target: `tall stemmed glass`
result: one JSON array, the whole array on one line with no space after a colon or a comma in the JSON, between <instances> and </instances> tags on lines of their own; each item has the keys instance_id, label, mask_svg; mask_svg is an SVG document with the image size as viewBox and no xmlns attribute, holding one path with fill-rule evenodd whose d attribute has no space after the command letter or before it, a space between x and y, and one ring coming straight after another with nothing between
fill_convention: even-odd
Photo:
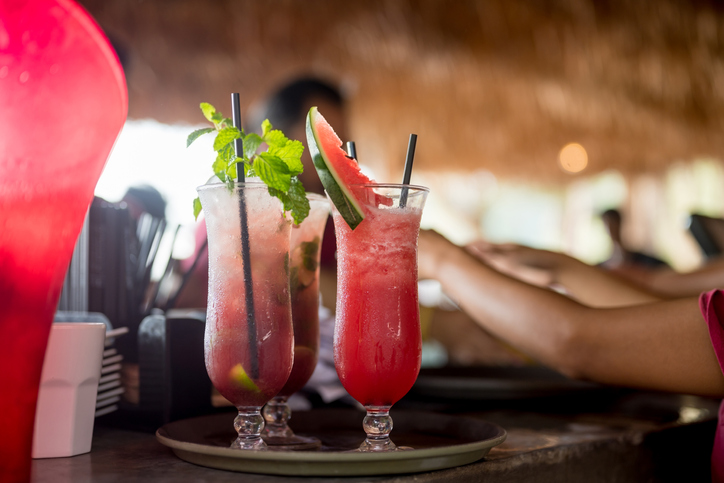
<instances>
[{"instance_id":1,"label":"tall stemmed glass","mask_svg":"<svg viewBox=\"0 0 724 483\"><path fill-rule=\"evenodd\" d=\"M351 187L363 206L366 218L352 231L335 208L333 212L337 241L338 271L337 308L334 343L335 366L341 381L347 392L368 410L363 425L367 436L359 451L389 451L397 448L389 436L393 426L389 411L392 405L405 395L413 385L419 372L421 360L421 336L417 284L417 242L423 206L429 189L417 186L393 184L377 184Z\"/></svg>"},{"instance_id":2,"label":"tall stemmed glass","mask_svg":"<svg viewBox=\"0 0 724 483\"><path fill-rule=\"evenodd\" d=\"M224 184L207 185L197 188L206 219L209 259L209 279L207 317L204 342L206 368L212 382L218 391L238 408L238 415L233 423L239 435L231 448L258 450L267 448L260 436L265 424L260 412L262 406L282 389L291 371L293 358L293 339L288 268L291 221L285 218L281 202L269 195L265 184L248 183L235 183L232 191ZM240 201L244 202L247 213L250 269L244 267L242 252L242 230L240 224Z\"/></svg>"},{"instance_id":3,"label":"tall stemmed glass","mask_svg":"<svg viewBox=\"0 0 724 483\"><path fill-rule=\"evenodd\" d=\"M299 225L293 225L291 233L290 281L292 312L295 345L292 371L286 383L279 393L264 407L263 414L265 421L264 438L267 444L275 446L287 446L291 449L307 449L320 446L320 439L295 435L288 425L288 421L291 417L291 411L287 403L288 398L302 388L310 378L317 364L319 348L319 261L325 226L330 212L329 203L325 197L315 194L307 194L310 205L310 215Z\"/></svg>"}]
</instances>

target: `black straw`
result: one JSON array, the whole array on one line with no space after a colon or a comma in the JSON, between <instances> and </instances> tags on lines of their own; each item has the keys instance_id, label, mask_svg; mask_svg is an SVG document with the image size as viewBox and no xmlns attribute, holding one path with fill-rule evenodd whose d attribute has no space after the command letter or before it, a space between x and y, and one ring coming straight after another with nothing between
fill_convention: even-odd
<instances>
[{"instance_id":1,"label":"black straw","mask_svg":"<svg viewBox=\"0 0 724 483\"><path fill-rule=\"evenodd\" d=\"M239 199L242 259L245 284L245 296L250 355L250 379L255 380L259 377L257 336L254 303L249 241L247 213L243 188L239 190ZM239 184L245 181L243 157L243 139L237 138L234 143L236 157L243 160L237 163L237 180ZM231 93L233 125L241 131L240 98L238 93Z\"/></svg>"},{"instance_id":2,"label":"black straw","mask_svg":"<svg viewBox=\"0 0 724 483\"><path fill-rule=\"evenodd\" d=\"M403 179L403 185L409 185L410 182L417 139L417 134L410 134L405 164ZM402 208L406 207L408 192L408 188L403 186L400 199L400 207Z\"/></svg>"},{"instance_id":3,"label":"black straw","mask_svg":"<svg viewBox=\"0 0 724 483\"><path fill-rule=\"evenodd\" d=\"M358 162L355 143L352 141L348 141L347 144L347 151L348 157L352 158Z\"/></svg>"},{"instance_id":4,"label":"black straw","mask_svg":"<svg viewBox=\"0 0 724 483\"><path fill-rule=\"evenodd\" d=\"M207 237L197 252L190 268L183 274L181 282L178 288L172 296L168 299L165 309L166 312L175 307L176 304L181 293L188 283L200 260L207 248L208 239Z\"/></svg>"},{"instance_id":5,"label":"black straw","mask_svg":"<svg viewBox=\"0 0 724 483\"><path fill-rule=\"evenodd\" d=\"M170 274L173 266L173 253L178 234L181 227L181 225L177 225L171 243L169 255L164 272L156 284L148 301L143 310L144 314L148 314L151 308L157 307L157 304L156 304L160 289L163 283Z\"/></svg>"}]
</instances>

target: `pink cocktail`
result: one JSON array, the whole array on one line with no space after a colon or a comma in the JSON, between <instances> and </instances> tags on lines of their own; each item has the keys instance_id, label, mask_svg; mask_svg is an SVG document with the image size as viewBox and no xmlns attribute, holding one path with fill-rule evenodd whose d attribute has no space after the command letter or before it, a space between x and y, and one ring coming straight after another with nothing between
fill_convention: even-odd
<instances>
[{"instance_id":1,"label":"pink cocktail","mask_svg":"<svg viewBox=\"0 0 724 483\"><path fill-rule=\"evenodd\" d=\"M291 221L285 217L281 203L269 195L266 185L259 183L239 183L231 190L224 184L205 185L198 189L205 216L208 240L209 274L207 316L204 342L206 369L214 386L223 396L237 407L239 413L234 424L239 436L231 447L243 449L262 449L266 446L259 436L265 424L260 412L262 406L279 392L286 383L292 368L294 345L289 286L289 250ZM242 247L242 228L240 198L242 196L247 218L248 259Z\"/></svg>"},{"instance_id":2,"label":"pink cocktail","mask_svg":"<svg viewBox=\"0 0 724 483\"><path fill-rule=\"evenodd\" d=\"M111 149L126 117L127 93L122 69L110 45L90 16L71 0L30 0L19 2L0 2L0 184L0 368L0 481L29 481L33 430L39 383L49 332L67 268L96 184Z\"/></svg>"},{"instance_id":3,"label":"pink cocktail","mask_svg":"<svg viewBox=\"0 0 724 483\"><path fill-rule=\"evenodd\" d=\"M338 271L337 308L334 347L335 366L341 381L347 392L368 410L363 426L368 436L360 448L364 451L384 451L396 448L388 437L393 425L388 409L409 391L418 376L421 360L421 331L420 327L417 284L417 242L423 206L428 192L426 188L404 185L365 185L364 189L355 189L355 194L366 196L361 200L366 218L352 231L337 211L333 209L338 251Z\"/></svg>"},{"instance_id":4,"label":"pink cocktail","mask_svg":"<svg viewBox=\"0 0 724 483\"><path fill-rule=\"evenodd\" d=\"M263 413L266 421L265 438L268 444L290 446L298 449L319 446L319 439L296 436L287 424L292 414L286 402L290 396L300 390L308 381L316 368L319 350L319 283L320 267L319 263L323 234L329 214L329 202L322 196L315 194L307 194L310 205L310 214L300 225L293 225L291 233L290 281L292 312L295 345L293 369L283 389L265 406Z\"/></svg>"}]
</instances>

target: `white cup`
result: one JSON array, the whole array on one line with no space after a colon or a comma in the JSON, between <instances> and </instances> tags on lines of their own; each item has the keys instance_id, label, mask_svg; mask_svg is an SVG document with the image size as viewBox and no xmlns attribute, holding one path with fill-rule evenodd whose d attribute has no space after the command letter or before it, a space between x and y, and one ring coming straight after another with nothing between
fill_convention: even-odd
<instances>
[{"instance_id":1,"label":"white cup","mask_svg":"<svg viewBox=\"0 0 724 483\"><path fill-rule=\"evenodd\" d=\"M35 418L32 458L68 457L89 452L91 447L97 392L102 362L106 325L102 323L53 323L44 360Z\"/></svg>"}]
</instances>

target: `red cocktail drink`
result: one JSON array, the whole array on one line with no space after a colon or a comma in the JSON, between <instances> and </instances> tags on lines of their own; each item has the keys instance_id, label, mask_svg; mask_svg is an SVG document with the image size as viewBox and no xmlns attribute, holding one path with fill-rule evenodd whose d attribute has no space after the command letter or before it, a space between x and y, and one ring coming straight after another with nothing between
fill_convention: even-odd
<instances>
[{"instance_id":1,"label":"red cocktail drink","mask_svg":"<svg viewBox=\"0 0 724 483\"><path fill-rule=\"evenodd\" d=\"M289 248L291 221L285 218L281 203L269 195L266 186L260 183L239 183L231 190L223 184L201 186L198 190L205 214L208 240L209 274L207 317L205 335L205 359L207 371L216 389L240 410L234 425L240 435L232 447L247 449L261 449L266 446L259 436L264 424L260 412L262 406L280 391L287 381L292 367L294 343L289 288ZM240 196L244 197L248 221L247 229L250 266L245 268L242 252L242 232L240 220Z\"/></svg>"},{"instance_id":2,"label":"red cocktail drink","mask_svg":"<svg viewBox=\"0 0 724 483\"><path fill-rule=\"evenodd\" d=\"M0 366L0 436L0 481L29 481L34 417L41 372L50 327L74 246L105 162L126 117L127 94L122 70L112 49L100 30L87 13L71 1L31 0L22 2L0 2L1 35L0 48Z\"/></svg>"},{"instance_id":3,"label":"red cocktail drink","mask_svg":"<svg viewBox=\"0 0 724 483\"><path fill-rule=\"evenodd\" d=\"M293 368L288 380L279 393L268 403L263 412L266 421L265 438L268 444L300 447L301 444L307 447L319 446L320 442L317 438L296 437L287 424L292 412L287 405L287 399L302 388L313 374L318 360L319 344L319 261L324 230L329 214L329 203L323 196L308 193L307 197L310 202L310 214L300 225L293 225L291 232L290 282L295 347Z\"/></svg>"},{"instance_id":4,"label":"red cocktail drink","mask_svg":"<svg viewBox=\"0 0 724 483\"><path fill-rule=\"evenodd\" d=\"M421 332L420 328L417 283L417 242L423 205L427 194L427 188L400 185L366 185L363 191L353 186L366 214L364 219L353 231L335 209L333 213L338 247L338 272L337 307L334 348L335 364L340 380L348 393L368 409L365 427L368 437L361 450L392 450L395 446L389 439L391 424L388 413L390 407L406 394L414 383L419 372L421 359ZM380 426L390 426L384 435Z\"/></svg>"}]
</instances>

